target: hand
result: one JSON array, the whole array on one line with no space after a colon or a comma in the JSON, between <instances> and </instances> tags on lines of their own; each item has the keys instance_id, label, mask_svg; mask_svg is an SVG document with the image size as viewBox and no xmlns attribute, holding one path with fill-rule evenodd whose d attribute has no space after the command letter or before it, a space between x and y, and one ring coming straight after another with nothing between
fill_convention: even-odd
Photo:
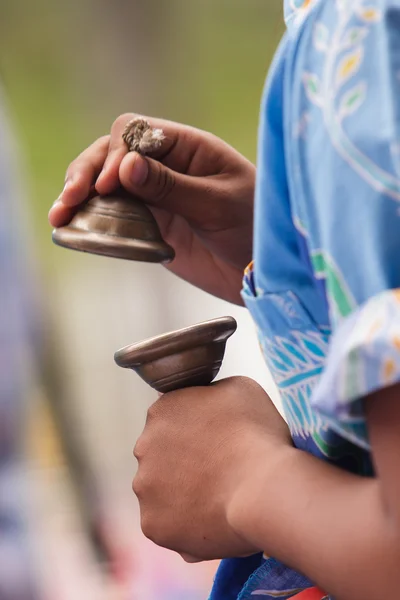
<instances>
[{"instance_id":1,"label":"hand","mask_svg":"<svg viewBox=\"0 0 400 600\"><path fill-rule=\"evenodd\" d=\"M136 114L124 114L116 120L109 135L99 139L81 154L68 168L65 188L50 212L49 219L54 228L67 224L80 204L86 199L92 186L103 196L115 191L121 184L126 190L140 198L150 206L165 240L175 249L176 258L167 268L186 280L208 292L232 302L241 303L240 294L243 271L252 255L253 219L253 202L255 178L255 167L230 146L211 134L186 126L158 119L148 119L152 126L163 129L166 138L160 149L150 158L144 158L136 153L129 152L121 136L126 125Z\"/></svg>"},{"instance_id":2,"label":"hand","mask_svg":"<svg viewBox=\"0 0 400 600\"><path fill-rule=\"evenodd\" d=\"M251 545L235 533L228 522L231 502L260 467L267 473L269 463L281 448L291 445L290 434L286 424L265 392L253 381L246 378L230 378L207 387L190 388L165 394L150 408L145 428L133 451L140 465L132 486L140 502L142 528L145 535L159 545L174 550L193 563L192 557L203 560L250 555L262 550Z\"/></svg>"}]
</instances>

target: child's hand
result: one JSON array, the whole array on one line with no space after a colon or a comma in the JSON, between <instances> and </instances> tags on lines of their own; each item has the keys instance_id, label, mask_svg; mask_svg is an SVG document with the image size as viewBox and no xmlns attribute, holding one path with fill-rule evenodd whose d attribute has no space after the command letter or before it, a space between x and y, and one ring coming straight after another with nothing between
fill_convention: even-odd
<instances>
[{"instance_id":1,"label":"child's hand","mask_svg":"<svg viewBox=\"0 0 400 600\"><path fill-rule=\"evenodd\" d=\"M291 446L290 434L286 424L266 394L254 381L244 378L230 378L207 387L190 388L165 394L150 408L144 432L137 442L134 453L139 463L139 469L132 486L140 502L142 528L145 535L157 544L176 551L191 562L190 556L202 560L250 555L260 550L242 539L232 529L229 519L230 506L236 496L249 487L247 482L261 469L264 477L276 462L281 450Z\"/></svg>"},{"instance_id":2,"label":"child's hand","mask_svg":"<svg viewBox=\"0 0 400 600\"><path fill-rule=\"evenodd\" d=\"M175 249L176 259L167 267L186 280L213 294L234 302L240 302L240 294L242 274L252 255L253 204L255 167L231 147L211 134L186 126L157 119L149 119L151 126L162 129L166 137L160 149L150 158L144 158L136 153L129 153L122 136L125 126L136 115L126 114L116 120L109 136L101 138L81 154L68 168L65 188L49 214L50 223L55 227L67 224L79 204L85 200L94 183L98 192L103 195L113 192L121 184L130 192L145 201L151 208L157 220L164 239Z\"/></svg>"}]
</instances>

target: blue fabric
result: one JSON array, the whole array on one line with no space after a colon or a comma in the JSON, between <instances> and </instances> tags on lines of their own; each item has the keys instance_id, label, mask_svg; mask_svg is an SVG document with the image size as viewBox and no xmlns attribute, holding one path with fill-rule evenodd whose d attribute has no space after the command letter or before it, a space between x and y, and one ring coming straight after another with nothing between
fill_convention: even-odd
<instances>
[{"instance_id":1,"label":"blue fabric","mask_svg":"<svg viewBox=\"0 0 400 600\"><path fill-rule=\"evenodd\" d=\"M286 416L296 447L345 469L368 477L373 474L363 402L365 395L400 381L400 0L285 0L287 32L276 55L267 80L261 115L255 217L254 265L244 274L243 297L256 323L265 358L279 388ZM254 570L254 559L222 562L211 600L289 598L313 584L276 561L258 556L259 566ZM248 579L238 597L234 571L242 581L247 573Z\"/></svg>"},{"instance_id":2,"label":"blue fabric","mask_svg":"<svg viewBox=\"0 0 400 600\"><path fill-rule=\"evenodd\" d=\"M219 600L223 598L227 600L233 599L236 600L249 580L249 575L256 571L260 565L262 560L262 554L243 559L234 559L226 560L222 562L209 600Z\"/></svg>"}]
</instances>

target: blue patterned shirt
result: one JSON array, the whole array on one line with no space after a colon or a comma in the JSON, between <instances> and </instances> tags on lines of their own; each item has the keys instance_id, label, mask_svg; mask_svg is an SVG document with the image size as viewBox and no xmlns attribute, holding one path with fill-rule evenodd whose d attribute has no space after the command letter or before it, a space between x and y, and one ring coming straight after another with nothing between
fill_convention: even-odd
<instances>
[{"instance_id":1,"label":"blue patterned shirt","mask_svg":"<svg viewBox=\"0 0 400 600\"><path fill-rule=\"evenodd\" d=\"M351 472L369 476L373 474L363 402L365 395L400 381L400 0L285 0L286 34L272 64L265 91L261 115L255 221L254 267L248 269L244 279L243 296L257 326L266 361L281 392L282 401L295 446ZM249 558L222 561L210 600L286 599L313 585L306 578L273 559L260 555Z\"/></svg>"}]
</instances>

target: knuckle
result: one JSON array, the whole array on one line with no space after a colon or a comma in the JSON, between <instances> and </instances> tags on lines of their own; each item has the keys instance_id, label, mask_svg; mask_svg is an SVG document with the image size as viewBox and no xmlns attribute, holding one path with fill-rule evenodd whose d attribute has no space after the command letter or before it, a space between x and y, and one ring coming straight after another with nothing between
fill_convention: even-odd
<instances>
[{"instance_id":1,"label":"knuckle","mask_svg":"<svg viewBox=\"0 0 400 600\"><path fill-rule=\"evenodd\" d=\"M141 513L141 529L145 537L160 547L171 549L175 549L175 543L169 527L164 519L160 519L154 512L147 510Z\"/></svg>"},{"instance_id":2,"label":"knuckle","mask_svg":"<svg viewBox=\"0 0 400 600\"><path fill-rule=\"evenodd\" d=\"M259 385L252 379L246 376L240 376L242 375L238 376L233 376L226 378L225 378L224 382L228 385L233 387L237 387L237 388L246 386L247 387L254 387Z\"/></svg>"},{"instance_id":3,"label":"knuckle","mask_svg":"<svg viewBox=\"0 0 400 600\"><path fill-rule=\"evenodd\" d=\"M69 165L66 171L66 178L71 177L71 176L79 167L81 163L81 159L80 156L76 158L69 164Z\"/></svg>"},{"instance_id":4,"label":"knuckle","mask_svg":"<svg viewBox=\"0 0 400 600\"><path fill-rule=\"evenodd\" d=\"M95 142L96 146L106 146L110 140L110 135L108 134L104 135L103 135Z\"/></svg>"},{"instance_id":5,"label":"knuckle","mask_svg":"<svg viewBox=\"0 0 400 600\"><path fill-rule=\"evenodd\" d=\"M155 163L156 165L155 182L156 193L155 191L155 201L162 201L171 195L175 187L176 183L176 179L172 171L166 168L159 163Z\"/></svg>"},{"instance_id":6,"label":"knuckle","mask_svg":"<svg viewBox=\"0 0 400 600\"><path fill-rule=\"evenodd\" d=\"M72 161L69 165L66 171L66 178L70 178L72 175L81 170L91 166L99 153L102 153L108 148L110 140L110 135L104 135L96 140L94 143L87 148Z\"/></svg>"},{"instance_id":7,"label":"knuckle","mask_svg":"<svg viewBox=\"0 0 400 600\"><path fill-rule=\"evenodd\" d=\"M154 521L150 518L148 514L142 512L141 517L141 527L142 531L146 538L155 543L159 543L159 540L157 538L157 529L154 525Z\"/></svg>"},{"instance_id":8,"label":"knuckle","mask_svg":"<svg viewBox=\"0 0 400 600\"><path fill-rule=\"evenodd\" d=\"M155 420L159 412L158 402L156 402L150 406L147 412L147 418L146 423L150 422Z\"/></svg>"},{"instance_id":9,"label":"knuckle","mask_svg":"<svg viewBox=\"0 0 400 600\"><path fill-rule=\"evenodd\" d=\"M106 148L108 147L110 140L110 135L108 134L103 136L102 136L97 140L96 145L97 147L101 149Z\"/></svg>"},{"instance_id":10,"label":"knuckle","mask_svg":"<svg viewBox=\"0 0 400 600\"><path fill-rule=\"evenodd\" d=\"M142 436L137 441L134 447L133 452L134 457L139 461L139 460L143 458L146 452L145 443Z\"/></svg>"},{"instance_id":11,"label":"knuckle","mask_svg":"<svg viewBox=\"0 0 400 600\"><path fill-rule=\"evenodd\" d=\"M145 486L143 478L139 475L137 474L133 480L132 485L132 489L137 498L139 499L143 498L145 491Z\"/></svg>"},{"instance_id":12,"label":"knuckle","mask_svg":"<svg viewBox=\"0 0 400 600\"><path fill-rule=\"evenodd\" d=\"M245 376L237 376L234 380L238 386L246 387L255 390L260 390L261 386L253 379L249 377Z\"/></svg>"},{"instance_id":13,"label":"knuckle","mask_svg":"<svg viewBox=\"0 0 400 600\"><path fill-rule=\"evenodd\" d=\"M229 396L233 399L240 401L249 394L254 394L256 395L263 391L260 385L254 380L245 376L236 376L232 377L229 377L219 381L214 384L215 389L225 390L225 393L229 392Z\"/></svg>"},{"instance_id":14,"label":"knuckle","mask_svg":"<svg viewBox=\"0 0 400 600\"><path fill-rule=\"evenodd\" d=\"M137 117L138 115L134 113L124 113L122 114L116 118L112 126L111 131L113 133L118 133L120 132L124 129L128 122Z\"/></svg>"}]
</instances>

